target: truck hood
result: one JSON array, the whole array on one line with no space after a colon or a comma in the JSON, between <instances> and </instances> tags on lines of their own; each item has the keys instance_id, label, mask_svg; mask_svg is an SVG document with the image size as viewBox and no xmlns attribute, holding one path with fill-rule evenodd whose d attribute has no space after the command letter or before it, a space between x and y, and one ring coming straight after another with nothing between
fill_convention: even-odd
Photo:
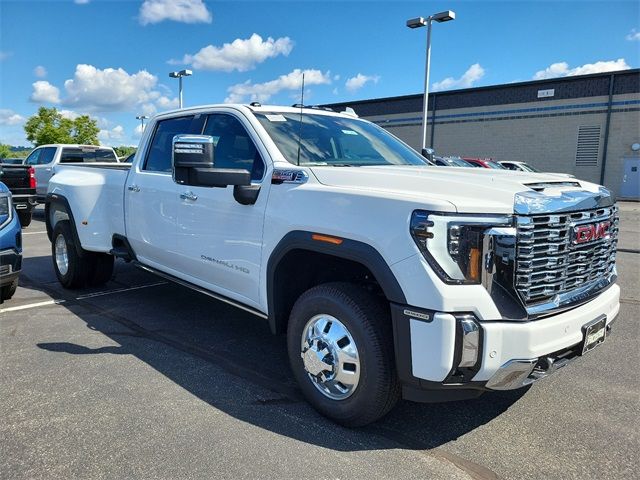
<instances>
[{"instance_id":1,"label":"truck hood","mask_svg":"<svg viewBox=\"0 0 640 480\"><path fill-rule=\"evenodd\" d=\"M321 184L330 186L369 191L389 196L411 197L426 203L430 200L446 201L454 205L457 211L463 213L514 213L515 196L520 193L539 201L545 197L562 199L565 194L583 191L586 196L602 193L601 186L556 174L520 172L506 170L421 166L387 166L335 167L315 166L310 169Z\"/></svg>"}]
</instances>

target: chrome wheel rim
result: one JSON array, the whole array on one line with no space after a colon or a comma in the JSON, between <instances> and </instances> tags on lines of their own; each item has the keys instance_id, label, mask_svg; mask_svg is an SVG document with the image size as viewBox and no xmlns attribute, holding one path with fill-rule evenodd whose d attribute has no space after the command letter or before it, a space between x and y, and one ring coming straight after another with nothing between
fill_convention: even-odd
<instances>
[{"instance_id":1,"label":"chrome wheel rim","mask_svg":"<svg viewBox=\"0 0 640 480\"><path fill-rule=\"evenodd\" d=\"M60 233L55 240L55 259L56 265L60 274L64 276L68 271L69 266L69 262L67 246L64 236Z\"/></svg>"},{"instance_id":2,"label":"chrome wheel rim","mask_svg":"<svg viewBox=\"0 0 640 480\"><path fill-rule=\"evenodd\" d=\"M325 314L315 316L308 321L302 332L301 347L301 355L306 373L314 386L325 396L334 400L343 400L352 395L358 386L360 375L360 363L358 350L355 341L345 325L333 316Z\"/></svg>"}]
</instances>

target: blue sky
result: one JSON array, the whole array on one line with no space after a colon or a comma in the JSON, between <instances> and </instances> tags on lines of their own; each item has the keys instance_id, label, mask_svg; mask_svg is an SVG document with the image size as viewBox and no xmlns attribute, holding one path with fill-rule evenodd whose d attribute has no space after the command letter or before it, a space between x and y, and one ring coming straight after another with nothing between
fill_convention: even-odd
<instances>
[{"instance_id":1,"label":"blue sky","mask_svg":"<svg viewBox=\"0 0 640 480\"><path fill-rule=\"evenodd\" d=\"M425 31L405 28L406 19L449 9L456 11L456 21L433 26L431 86L441 90L495 84L640 66L640 11L639 2L553 1L428 1L404 2L326 1L322 2L170 0L110 1L104 0L14 1L0 0L0 142L28 146L21 125L40 105L55 106L69 116L86 113L98 119L104 145L137 144L140 135L135 115L159 112L177 106L177 81L168 77L168 71L190 68L195 74L185 80L185 106L231 101L291 104L299 100L300 71L306 71L305 103L323 103L418 93L423 89Z\"/></svg>"}]
</instances>

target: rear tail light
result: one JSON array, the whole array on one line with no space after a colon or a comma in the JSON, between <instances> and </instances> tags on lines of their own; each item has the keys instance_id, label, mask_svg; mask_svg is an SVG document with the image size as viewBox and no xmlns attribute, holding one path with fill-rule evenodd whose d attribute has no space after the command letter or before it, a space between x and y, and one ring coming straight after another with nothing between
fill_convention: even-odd
<instances>
[{"instance_id":1,"label":"rear tail light","mask_svg":"<svg viewBox=\"0 0 640 480\"><path fill-rule=\"evenodd\" d=\"M35 189L37 185L35 174L35 170L34 167L29 167L28 171L29 173L29 188L31 189Z\"/></svg>"}]
</instances>

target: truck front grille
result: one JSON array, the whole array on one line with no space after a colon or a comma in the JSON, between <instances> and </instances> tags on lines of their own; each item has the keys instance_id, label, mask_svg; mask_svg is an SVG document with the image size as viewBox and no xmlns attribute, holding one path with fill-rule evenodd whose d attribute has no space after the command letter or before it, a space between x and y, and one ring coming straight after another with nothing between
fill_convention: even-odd
<instances>
[{"instance_id":1,"label":"truck front grille","mask_svg":"<svg viewBox=\"0 0 640 480\"><path fill-rule=\"evenodd\" d=\"M618 210L616 206L593 210L569 213L523 216L517 216L517 229L515 287L525 304L530 305L549 301L559 294L563 294L606 278L614 273L618 231ZM606 235L602 238L577 243L575 239L580 230L586 230L592 226L597 229L602 223L610 222ZM589 232L585 232L581 240L590 237Z\"/></svg>"}]
</instances>

